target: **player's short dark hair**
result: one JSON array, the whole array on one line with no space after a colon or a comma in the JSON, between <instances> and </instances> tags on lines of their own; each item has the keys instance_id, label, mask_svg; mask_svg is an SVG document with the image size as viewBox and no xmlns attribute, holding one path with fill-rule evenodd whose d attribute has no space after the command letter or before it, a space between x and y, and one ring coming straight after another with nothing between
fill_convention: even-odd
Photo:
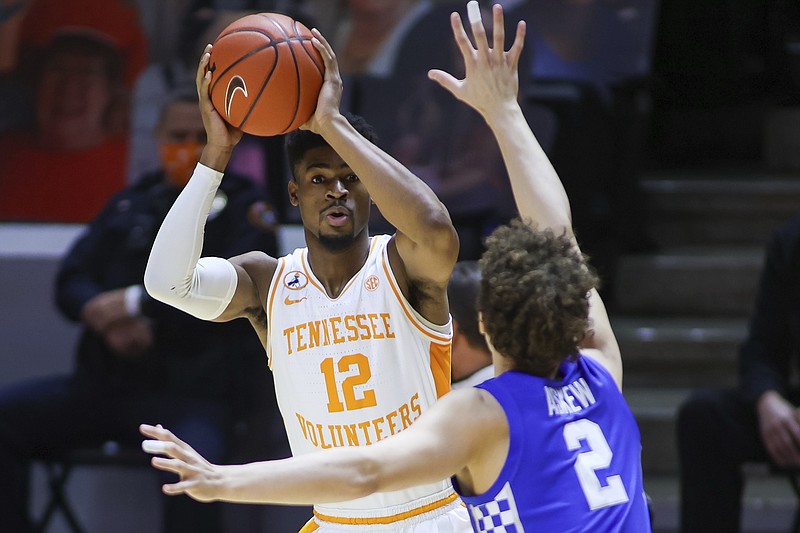
<instances>
[{"instance_id":1,"label":"player's short dark hair","mask_svg":"<svg viewBox=\"0 0 800 533\"><path fill-rule=\"evenodd\" d=\"M598 277L568 236L554 233L551 229L539 230L516 218L510 224L499 227L486 240L486 250L480 261L482 277L478 308L483 316L484 327L493 345L500 354L511 358L517 370L540 376L550 376L564 360L573 360L578 357L578 347L590 328L588 315L590 290L598 286Z\"/></svg>"},{"instance_id":2,"label":"player's short dark hair","mask_svg":"<svg viewBox=\"0 0 800 533\"><path fill-rule=\"evenodd\" d=\"M479 328L478 321L478 296L480 289L481 274L479 265L477 261L459 261L455 266L448 283L447 292L450 310L453 320L457 322L459 329L471 346L489 352L485 339Z\"/></svg>"},{"instance_id":3,"label":"player's short dark hair","mask_svg":"<svg viewBox=\"0 0 800 533\"><path fill-rule=\"evenodd\" d=\"M328 145L322 136L307 130L298 129L286 135L285 140L285 145L289 167L294 177L295 166L304 156L306 152L314 148ZM342 113L355 130L373 144L377 143L378 138L373 127L362 116L347 112Z\"/></svg>"}]
</instances>

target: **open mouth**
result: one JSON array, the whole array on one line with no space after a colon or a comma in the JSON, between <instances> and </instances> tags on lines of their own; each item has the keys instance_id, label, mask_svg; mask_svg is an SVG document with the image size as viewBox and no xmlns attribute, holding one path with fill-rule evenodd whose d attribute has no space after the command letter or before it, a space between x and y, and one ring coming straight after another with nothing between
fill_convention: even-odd
<instances>
[{"instance_id":1,"label":"open mouth","mask_svg":"<svg viewBox=\"0 0 800 533\"><path fill-rule=\"evenodd\" d=\"M327 222L332 226L341 226L345 224L349 220L351 216L351 212L347 209L343 207L336 207L328 209L324 212L324 216Z\"/></svg>"}]
</instances>

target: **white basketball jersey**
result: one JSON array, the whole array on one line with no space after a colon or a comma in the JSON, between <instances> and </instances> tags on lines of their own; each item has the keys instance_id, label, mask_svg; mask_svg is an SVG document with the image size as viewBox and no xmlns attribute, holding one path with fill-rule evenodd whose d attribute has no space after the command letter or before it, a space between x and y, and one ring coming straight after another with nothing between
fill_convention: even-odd
<instances>
[{"instance_id":1,"label":"white basketball jersey","mask_svg":"<svg viewBox=\"0 0 800 533\"><path fill-rule=\"evenodd\" d=\"M293 454L298 455L332 447L369 445L403 430L450 388L451 323L439 327L422 318L404 298L390 269L387 248L390 235L371 237L369 255L362 269L350 280L337 298L330 298L309 267L306 247L280 259L267 297L268 333L267 351L274 377L277 398ZM412 516L419 518L457 500L448 480L406 490L382 493L346 502L314 506L317 518L333 523L376 524Z\"/></svg>"}]
</instances>

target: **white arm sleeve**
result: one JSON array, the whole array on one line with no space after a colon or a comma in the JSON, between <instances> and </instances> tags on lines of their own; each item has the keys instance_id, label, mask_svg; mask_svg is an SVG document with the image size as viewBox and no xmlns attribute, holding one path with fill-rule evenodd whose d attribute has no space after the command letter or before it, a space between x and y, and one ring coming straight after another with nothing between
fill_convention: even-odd
<instances>
[{"instance_id":1,"label":"white arm sleeve","mask_svg":"<svg viewBox=\"0 0 800 533\"><path fill-rule=\"evenodd\" d=\"M237 274L233 265L225 259L213 257L200 258L203 243L204 227L210 208L223 174L198 163L191 178L168 213L158 232L151 251L144 276L144 286L152 297L202 319L211 320L221 315L232 299L237 285Z\"/></svg>"}]
</instances>

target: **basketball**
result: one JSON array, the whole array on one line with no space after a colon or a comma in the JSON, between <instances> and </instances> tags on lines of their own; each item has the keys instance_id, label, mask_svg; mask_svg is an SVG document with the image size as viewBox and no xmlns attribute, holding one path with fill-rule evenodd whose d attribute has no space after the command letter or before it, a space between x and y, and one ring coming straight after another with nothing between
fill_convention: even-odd
<instances>
[{"instance_id":1,"label":"basketball","mask_svg":"<svg viewBox=\"0 0 800 533\"><path fill-rule=\"evenodd\" d=\"M311 31L301 23L285 15L276 13L258 13L244 16L227 26L219 35L213 44L208 68L211 72L210 97L217 112L231 125L249 134L260 136L274 136L295 130L313 115L323 81L324 65L321 54L313 47Z\"/></svg>"}]
</instances>

